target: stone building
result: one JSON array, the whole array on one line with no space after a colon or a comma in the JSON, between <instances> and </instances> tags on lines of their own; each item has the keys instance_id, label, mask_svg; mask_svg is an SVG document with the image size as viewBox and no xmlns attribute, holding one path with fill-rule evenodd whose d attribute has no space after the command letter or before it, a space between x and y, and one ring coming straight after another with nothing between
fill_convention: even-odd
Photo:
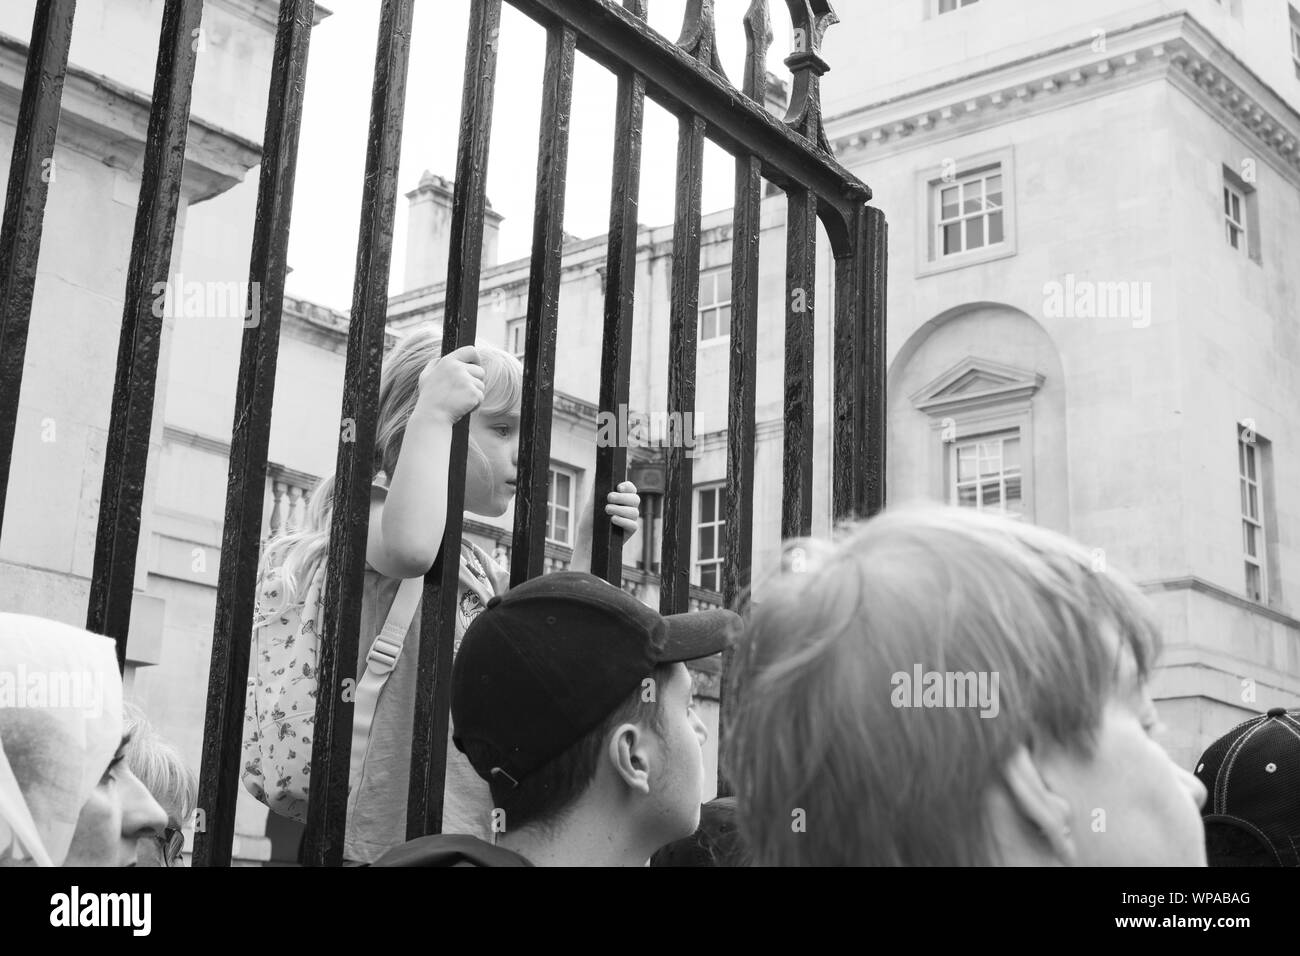
<instances>
[{"instance_id":1,"label":"stone building","mask_svg":"<svg viewBox=\"0 0 1300 956\"><path fill-rule=\"evenodd\" d=\"M920 497L1013 511L1094 547L1097 567L1118 569L1141 583L1159 612L1168 642L1153 686L1173 756L1190 769L1207 743L1253 712L1298 704L1300 670L1300 295L1300 6L1283 2L1099 0L1082 6L1007 0L890 0L875 5L870 22L847 17L827 35L827 58L853 49L857 68L827 86L828 133L840 160L868 183L890 218L888 486L891 501Z\"/></svg>"},{"instance_id":2,"label":"stone building","mask_svg":"<svg viewBox=\"0 0 1300 956\"><path fill-rule=\"evenodd\" d=\"M919 498L1007 511L1075 537L1093 549L1097 568L1131 575L1154 600L1168 639L1154 687L1175 759L1189 768L1205 744L1248 714L1300 698L1300 423L1300 288L1300 16L1295 1L1253 5L1239 0L1100 0L1081 8L1019 0L880 0L868 20L846 14L825 38L827 130L839 160L870 184L890 221L888 491L891 502ZM61 189L52 189L41 266L0 562L0 606L84 622L112 370L139 167L152 49L130 26L156 31L157 11L143 0L81 0L57 158ZM132 691L197 768L218 571L233 393L243 323L234 319L166 323L127 678ZM177 273L208 288L246 270L248 241L275 7L271 0L207 0L210 56L200 59L182 224L189 204L222 193L177 234ZM314 480L334 468L348 315L309 301L286 299L267 482L266 532L298 522ZM547 566L565 566L594 469L605 237L569 238L563 250ZM693 602L716 601L726 431L731 216L723 211L703 221L696 414L686 434L694 444ZM773 191L763 202L753 579L770 570L780 539L785 198ZM429 172L407 194L406 273L389 306L390 344L417 324L442 320L450 184ZM630 411L651 414L666 407L671 225L639 230ZM488 215L478 339L521 352L529 261L496 261L497 210ZM822 243L816 292L814 534L829 534L830 256ZM645 494L645 534L624 553L627 587L656 603L658 449L635 448L631 473ZM241 791L236 854L242 862L291 861L294 833ZM20 89L31 2L0 9L0 87ZM513 514L466 522L466 533L490 550L508 548ZM0 155L8 157L17 93L0 98ZM715 675L696 675L706 717L716 728ZM86 24L120 37L126 64ZM114 259L94 254L104 236L113 237ZM41 440L45 421L54 420L58 440Z\"/></svg>"}]
</instances>

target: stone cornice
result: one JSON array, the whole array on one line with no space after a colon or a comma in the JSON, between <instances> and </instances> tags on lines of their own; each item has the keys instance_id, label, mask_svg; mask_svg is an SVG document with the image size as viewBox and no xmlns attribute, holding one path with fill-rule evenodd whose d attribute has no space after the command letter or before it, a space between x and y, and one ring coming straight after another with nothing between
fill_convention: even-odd
<instances>
[{"instance_id":1,"label":"stone cornice","mask_svg":"<svg viewBox=\"0 0 1300 956\"><path fill-rule=\"evenodd\" d=\"M1145 82L1166 78L1245 140L1260 147L1261 155L1290 180L1300 185L1300 115L1188 13L1176 13L1107 33L1104 51L1096 51L1091 36L1063 46L872 104L829 118L825 123L838 160L848 165L932 141L951 138Z\"/></svg>"},{"instance_id":2,"label":"stone cornice","mask_svg":"<svg viewBox=\"0 0 1300 956\"><path fill-rule=\"evenodd\" d=\"M183 445L223 459L228 459L230 454L230 441L202 434L186 428L165 423L163 434L164 444ZM310 491L318 480L318 476L274 462L267 461L267 477L272 480L285 482Z\"/></svg>"},{"instance_id":3,"label":"stone cornice","mask_svg":"<svg viewBox=\"0 0 1300 956\"><path fill-rule=\"evenodd\" d=\"M74 149L110 166L138 175L143 162L150 109L150 96L71 64L66 75L57 141L60 146ZM260 145L192 115L187 139L186 160L182 188L190 204L215 196L242 182L248 170L262 161ZM28 43L0 32L0 121L16 124L28 53Z\"/></svg>"},{"instance_id":4,"label":"stone cornice","mask_svg":"<svg viewBox=\"0 0 1300 956\"><path fill-rule=\"evenodd\" d=\"M1243 596L1197 576L1185 576L1185 577L1139 581L1138 586L1145 592L1173 591L1186 590L1199 593L1217 601L1266 618L1300 632L1300 620L1272 607L1252 601Z\"/></svg>"},{"instance_id":5,"label":"stone cornice","mask_svg":"<svg viewBox=\"0 0 1300 956\"><path fill-rule=\"evenodd\" d=\"M270 25L273 31L278 24L279 0L206 0L209 6L224 8L247 19L254 20ZM332 15L332 11L317 3L314 8L313 26L317 26L326 18Z\"/></svg>"}]
</instances>

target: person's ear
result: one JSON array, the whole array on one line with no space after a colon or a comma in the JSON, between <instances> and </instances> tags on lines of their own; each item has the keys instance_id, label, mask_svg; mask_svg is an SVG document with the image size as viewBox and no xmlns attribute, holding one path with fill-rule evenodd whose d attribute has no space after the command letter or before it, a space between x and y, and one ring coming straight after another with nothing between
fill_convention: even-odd
<instances>
[{"instance_id":1,"label":"person's ear","mask_svg":"<svg viewBox=\"0 0 1300 956\"><path fill-rule=\"evenodd\" d=\"M607 755L616 775L628 788L648 795L650 791L649 768L649 757L647 749L647 736L636 724L626 723L619 726L610 738Z\"/></svg>"},{"instance_id":2,"label":"person's ear","mask_svg":"<svg viewBox=\"0 0 1300 956\"><path fill-rule=\"evenodd\" d=\"M1002 777L1006 790L1016 811L1045 840L1054 856L1064 865L1073 866L1078 858L1070 826L1071 810L1069 803L1065 798L1051 790L1026 746L1020 745L1002 767Z\"/></svg>"}]
</instances>

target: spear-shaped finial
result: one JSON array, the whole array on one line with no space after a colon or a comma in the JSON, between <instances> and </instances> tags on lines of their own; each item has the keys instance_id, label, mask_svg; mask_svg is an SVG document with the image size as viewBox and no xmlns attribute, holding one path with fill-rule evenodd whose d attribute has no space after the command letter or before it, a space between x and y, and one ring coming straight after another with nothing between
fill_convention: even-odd
<instances>
[{"instance_id":1,"label":"spear-shaped finial","mask_svg":"<svg viewBox=\"0 0 1300 956\"><path fill-rule=\"evenodd\" d=\"M725 76L718 54L716 43L715 0L688 0L684 17L682 32L677 44L689 54L721 76Z\"/></svg>"},{"instance_id":2,"label":"spear-shaped finial","mask_svg":"<svg viewBox=\"0 0 1300 956\"><path fill-rule=\"evenodd\" d=\"M828 0L786 0L793 23L794 50L784 62L793 74L794 84L789 111L785 119L788 124L826 152L830 152L830 146L822 126L819 79L830 68L820 54L822 40L827 29L839 20Z\"/></svg>"},{"instance_id":3,"label":"spear-shaped finial","mask_svg":"<svg viewBox=\"0 0 1300 956\"><path fill-rule=\"evenodd\" d=\"M746 97L761 104L765 101L767 81L766 66L767 52L773 40L773 36L767 0L752 0L743 20L747 40L745 66L742 84L742 91Z\"/></svg>"}]
</instances>

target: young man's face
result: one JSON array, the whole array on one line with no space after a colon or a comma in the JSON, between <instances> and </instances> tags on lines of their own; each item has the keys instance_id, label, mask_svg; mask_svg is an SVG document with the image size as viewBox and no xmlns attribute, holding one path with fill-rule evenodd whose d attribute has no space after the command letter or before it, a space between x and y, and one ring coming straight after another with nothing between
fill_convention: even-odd
<instances>
[{"instance_id":1,"label":"young man's face","mask_svg":"<svg viewBox=\"0 0 1300 956\"><path fill-rule=\"evenodd\" d=\"M655 807L655 814L662 826L664 843L690 835L698 827L705 772L703 750L707 737L707 730L693 708L692 687L689 671L684 664L678 663L672 667L672 676L665 687L659 689L659 733L656 737L656 771L651 781L651 794Z\"/></svg>"},{"instance_id":2,"label":"young man's face","mask_svg":"<svg viewBox=\"0 0 1300 956\"><path fill-rule=\"evenodd\" d=\"M1192 773L1178 766L1153 736L1159 726L1155 707L1144 685L1138 682L1129 659L1121 668L1120 689L1106 705L1091 758L1057 753L1043 761L1044 776L1053 790L1070 800L1071 810L1070 826L1080 865L1125 866L1206 866L1204 831L1199 811L1206 798L1206 790Z\"/></svg>"},{"instance_id":3,"label":"young man's face","mask_svg":"<svg viewBox=\"0 0 1300 956\"><path fill-rule=\"evenodd\" d=\"M475 411L470 418L469 432L470 438L465 487L465 510L485 516L496 517L505 513L515 493L520 425L519 407L490 416Z\"/></svg>"}]
</instances>

